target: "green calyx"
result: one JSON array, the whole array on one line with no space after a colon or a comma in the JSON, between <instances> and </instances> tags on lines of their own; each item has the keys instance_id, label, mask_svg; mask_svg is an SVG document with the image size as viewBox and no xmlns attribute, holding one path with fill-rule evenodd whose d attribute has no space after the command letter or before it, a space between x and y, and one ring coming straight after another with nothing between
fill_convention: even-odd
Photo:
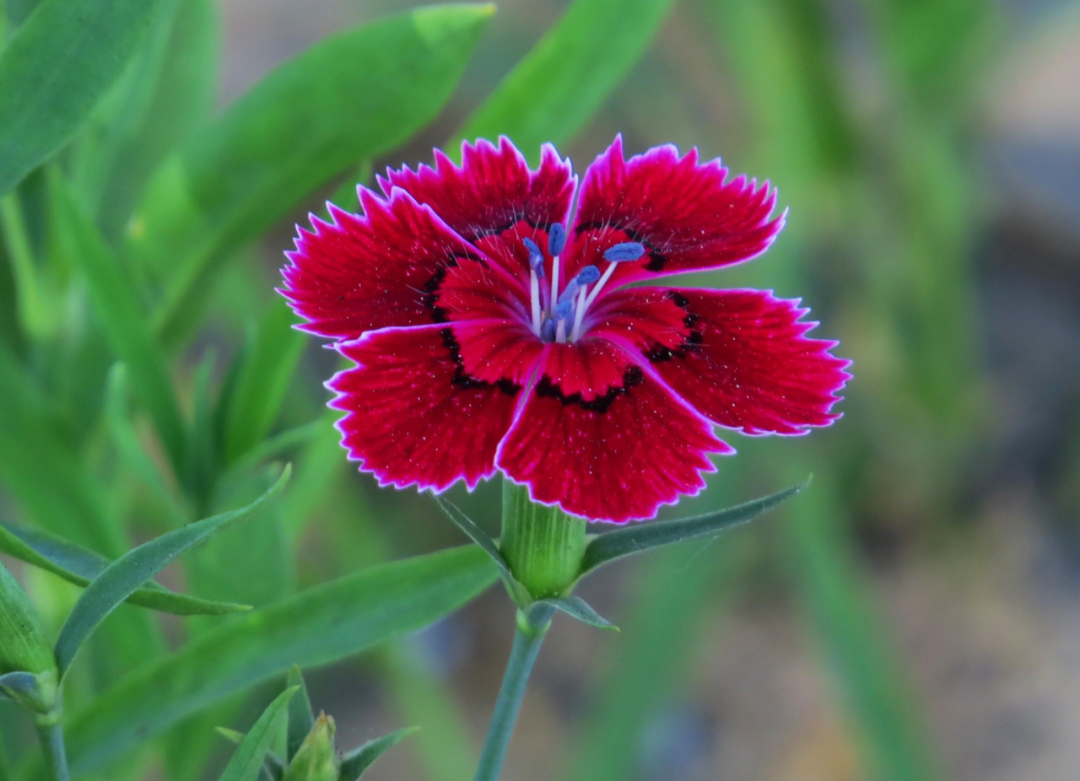
<instances>
[{"instance_id":1,"label":"green calyx","mask_svg":"<svg viewBox=\"0 0 1080 781\"><path fill-rule=\"evenodd\" d=\"M499 547L515 580L524 587L532 598L538 600L562 597L569 594L580 575L587 542L585 519L567 514L559 508L534 503L529 499L528 488L504 480L502 534Z\"/></svg>"},{"instance_id":2,"label":"green calyx","mask_svg":"<svg viewBox=\"0 0 1080 781\"><path fill-rule=\"evenodd\" d=\"M340 762L335 746L335 724L333 719L322 712L315 721L314 725L290 763L282 781L338 781L340 769Z\"/></svg>"}]
</instances>

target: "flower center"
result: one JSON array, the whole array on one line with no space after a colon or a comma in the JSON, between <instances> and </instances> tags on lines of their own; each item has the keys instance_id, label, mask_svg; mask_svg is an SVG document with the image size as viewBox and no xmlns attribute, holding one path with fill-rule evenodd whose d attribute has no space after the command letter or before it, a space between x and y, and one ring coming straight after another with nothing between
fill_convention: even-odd
<instances>
[{"instance_id":1,"label":"flower center","mask_svg":"<svg viewBox=\"0 0 1080 781\"><path fill-rule=\"evenodd\" d=\"M526 238L522 240L529 253L532 331L546 342L574 342L580 337L585 316L619 263L639 260L645 253L645 246L639 242L624 242L608 247L603 256L608 264L602 275L595 265L587 266L568 282L560 294L560 255L566 244L566 230L562 224L554 224L549 235L548 250L553 259L550 295L541 283L545 276L543 253L533 240Z\"/></svg>"}]
</instances>

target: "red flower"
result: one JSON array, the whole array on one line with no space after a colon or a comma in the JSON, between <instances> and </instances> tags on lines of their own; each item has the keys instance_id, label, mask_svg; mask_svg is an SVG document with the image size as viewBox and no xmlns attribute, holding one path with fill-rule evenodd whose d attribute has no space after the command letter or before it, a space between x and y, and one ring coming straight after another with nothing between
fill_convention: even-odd
<instances>
[{"instance_id":1,"label":"red flower","mask_svg":"<svg viewBox=\"0 0 1080 781\"><path fill-rule=\"evenodd\" d=\"M659 506L703 488L702 472L716 470L707 454L735 452L713 434L713 423L749 434L800 434L840 417L831 411L850 363L829 354L835 342L807 338L815 323L800 321L807 310L764 291L626 286L670 274L718 268L754 258L769 246L783 226L784 216L773 218L776 191L743 176L732 179L718 161L699 165L696 150L682 157L669 145L624 161L621 137L587 169L572 217L577 177L549 144L536 171L504 137L497 147L486 141L464 146L460 168L437 150L435 167L391 171L379 181L385 197L360 187L361 217L330 206L332 224L312 218L313 232L300 230L281 291L314 334L335 339L337 350L357 364L331 379L332 407L346 413L338 425L350 457L385 484L442 491L461 478L471 488L500 470L542 502L591 519L618 522L654 516Z\"/></svg>"}]
</instances>

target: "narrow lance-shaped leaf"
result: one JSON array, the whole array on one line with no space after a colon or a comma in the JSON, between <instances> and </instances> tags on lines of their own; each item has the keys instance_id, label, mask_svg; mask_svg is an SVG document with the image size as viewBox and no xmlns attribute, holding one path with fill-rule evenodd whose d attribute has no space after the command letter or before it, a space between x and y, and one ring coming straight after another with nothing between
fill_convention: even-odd
<instances>
[{"instance_id":1,"label":"narrow lance-shaped leaf","mask_svg":"<svg viewBox=\"0 0 1080 781\"><path fill-rule=\"evenodd\" d=\"M129 408L127 369L123 363L116 363L110 370L107 381L105 399L105 416L107 427L121 463L125 469L135 475L165 516L169 528L174 528L190 520L180 498L171 488L158 459L153 458L141 440L132 420Z\"/></svg>"},{"instance_id":2,"label":"narrow lance-shaped leaf","mask_svg":"<svg viewBox=\"0 0 1080 781\"><path fill-rule=\"evenodd\" d=\"M95 226L76 201L64 182L56 174L51 181L54 200L69 226L76 245L71 255L81 264L98 319L112 348L128 367L133 388L149 412L174 468L179 473L184 466L184 424L162 352L146 326L146 316L140 309L138 297L118 258L110 251Z\"/></svg>"},{"instance_id":3,"label":"narrow lance-shaped leaf","mask_svg":"<svg viewBox=\"0 0 1080 781\"><path fill-rule=\"evenodd\" d=\"M559 21L500 84L457 134L460 139L494 138L501 134L511 135L518 147L536 157L543 142L563 143L568 140L597 110L644 52L666 15L672 0L576 0Z\"/></svg>"},{"instance_id":4,"label":"narrow lance-shaped leaf","mask_svg":"<svg viewBox=\"0 0 1080 781\"><path fill-rule=\"evenodd\" d=\"M66 733L74 773L88 773L173 725L185 717L246 688L285 673L294 663L306 667L328 664L434 622L476 596L496 579L496 571L485 554L469 546L372 568L310 590L276 604L235 617L222 626L202 634L177 651L154 660L127 676L71 717Z\"/></svg>"},{"instance_id":5,"label":"narrow lance-shaped leaf","mask_svg":"<svg viewBox=\"0 0 1080 781\"><path fill-rule=\"evenodd\" d=\"M259 499L243 508L206 519L166 534L132 550L106 568L84 591L62 628L56 643L55 652L61 676L65 675L82 644L106 617L144 583L158 573L179 554L207 538L227 524L249 515L280 491L288 480L290 469L287 465L277 482Z\"/></svg>"},{"instance_id":6,"label":"narrow lance-shaped leaf","mask_svg":"<svg viewBox=\"0 0 1080 781\"><path fill-rule=\"evenodd\" d=\"M381 755L411 734L417 731L416 727L401 729L369 742L347 754L343 757L338 781L358 781L362 775Z\"/></svg>"},{"instance_id":7,"label":"narrow lance-shaped leaf","mask_svg":"<svg viewBox=\"0 0 1080 781\"><path fill-rule=\"evenodd\" d=\"M314 726L315 720L306 685L301 670L298 665L293 665L288 674L287 683L288 687L296 688L297 694L290 703L288 716L287 733L287 759L292 761L303 742Z\"/></svg>"},{"instance_id":8,"label":"narrow lance-shaped leaf","mask_svg":"<svg viewBox=\"0 0 1080 781\"><path fill-rule=\"evenodd\" d=\"M110 560L92 551L37 530L0 523L0 551L8 555L49 572L77 586L86 587L110 565ZM150 580L146 585L136 590L126 599L129 603L176 615L219 615L249 610L247 605L207 600L170 591Z\"/></svg>"},{"instance_id":9,"label":"narrow lance-shaped leaf","mask_svg":"<svg viewBox=\"0 0 1080 781\"><path fill-rule=\"evenodd\" d=\"M264 761L276 736L280 731L287 714L288 704L297 691L295 687L284 690L266 709L252 728L243 738L219 781L256 781L263 767Z\"/></svg>"},{"instance_id":10,"label":"narrow lance-shaped leaf","mask_svg":"<svg viewBox=\"0 0 1080 781\"><path fill-rule=\"evenodd\" d=\"M575 595L566 597L543 599L532 604L536 606L546 606L558 610L583 623L596 628L612 631L620 631L617 627L602 616L591 606L581 598Z\"/></svg>"},{"instance_id":11,"label":"narrow lance-shaped leaf","mask_svg":"<svg viewBox=\"0 0 1080 781\"><path fill-rule=\"evenodd\" d=\"M121 74L162 5L162 0L44 0L23 24L0 54L0 196L6 193L26 175L57 152L80 128L102 96Z\"/></svg>"},{"instance_id":12,"label":"narrow lance-shaped leaf","mask_svg":"<svg viewBox=\"0 0 1080 781\"><path fill-rule=\"evenodd\" d=\"M276 419L305 343L302 334L291 327L297 319L282 301L274 301L260 323L253 343L245 353L242 367L229 401L225 419L225 454L227 463L233 462L265 439Z\"/></svg>"},{"instance_id":13,"label":"narrow lance-shaped leaf","mask_svg":"<svg viewBox=\"0 0 1080 781\"><path fill-rule=\"evenodd\" d=\"M277 69L236 103L221 119L198 133L157 171L131 223L131 248L161 270L178 268L154 322L166 346L176 346L199 316L208 288L229 252L264 231L313 190L361 161L387 152L429 121L448 99L493 7L473 4L421 8L329 37Z\"/></svg>"},{"instance_id":14,"label":"narrow lance-shaped leaf","mask_svg":"<svg viewBox=\"0 0 1080 781\"><path fill-rule=\"evenodd\" d=\"M481 527L454 504L438 495L433 494L434 499L442 511L475 543L488 555L498 568L504 583L512 599L520 606L525 606L532 602L532 598L527 589L515 579L506 560L495 541Z\"/></svg>"},{"instance_id":15,"label":"narrow lance-shaped leaf","mask_svg":"<svg viewBox=\"0 0 1080 781\"><path fill-rule=\"evenodd\" d=\"M809 479L802 484L731 508L682 519L629 525L600 535L591 540L586 549L581 571L582 576L613 560L672 544L706 536L715 535L747 523L802 491L809 485Z\"/></svg>"},{"instance_id":16,"label":"narrow lance-shaped leaf","mask_svg":"<svg viewBox=\"0 0 1080 781\"><path fill-rule=\"evenodd\" d=\"M80 145L80 161L89 158L85 188L104 234L111 242L119 236L145 184L162 160L208 120L214 105L221 33L218 4L213 0L169 0L140 52L129 64L127 75L114 92L121 92L111 101L104 101L95 114L101 128L101 143Z\"/></svg>"}]
</instances>

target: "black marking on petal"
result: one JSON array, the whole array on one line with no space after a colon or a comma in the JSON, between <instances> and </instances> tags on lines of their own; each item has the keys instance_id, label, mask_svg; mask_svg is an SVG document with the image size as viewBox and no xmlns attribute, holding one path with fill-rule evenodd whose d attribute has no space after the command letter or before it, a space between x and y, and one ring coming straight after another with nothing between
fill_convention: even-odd
<instances>
[{"instance_id":1,"label":"black marking on petal","mask_svg":"<svg viewBox=\"0 0 1080 781\"><path fill-rule=\"evenodd\" d=\"M625 370L622 385L609 387L603 395L590 400L584 400L580 391L567 395L546 373L537 384L535 393L541 398L557 398L563 406L576 405L586 410L600 414L605 414L618 397L629 393L629 389L644 383L645 375L642 369L636 365L632 365Z\"/></svg>"},{"instance_id":2,"label":"black marking on petal","mask_svg":"<svg viewBox=\"0 0 1080 781\"><path fill-rule=\"evenodd\" d=\"M688 329L688 333L683 337L681 344L675 347L669 347L659 343L655 343L643 351L643 355L652 363L660 363L670 361L677 357L684 358L691 352L697 350L704 340L703 335L698 327L701 317L697 314L689 311L690 301L686 296L674 291L669 291L668 296L676 306L686 311L683 321L684 326Z\"/></svg>"},{"instance_id":3,"label":"black marking on petal","mask_svg":"<svg viewBox=\"0 0 1080 781\"><path fill-rule=\"evenodd\" d=\"M520 392L521 386L507 378L501 378L493 383L473 377L465 371L464 362L461 356L461 347L451 328L447 328L440 331L444 347L448 350L451 360L456 366L455 372L451 381L454 386L463 389L486 389L494 387L506 395L513 396Z\"/></svg>"}]
</instances>

